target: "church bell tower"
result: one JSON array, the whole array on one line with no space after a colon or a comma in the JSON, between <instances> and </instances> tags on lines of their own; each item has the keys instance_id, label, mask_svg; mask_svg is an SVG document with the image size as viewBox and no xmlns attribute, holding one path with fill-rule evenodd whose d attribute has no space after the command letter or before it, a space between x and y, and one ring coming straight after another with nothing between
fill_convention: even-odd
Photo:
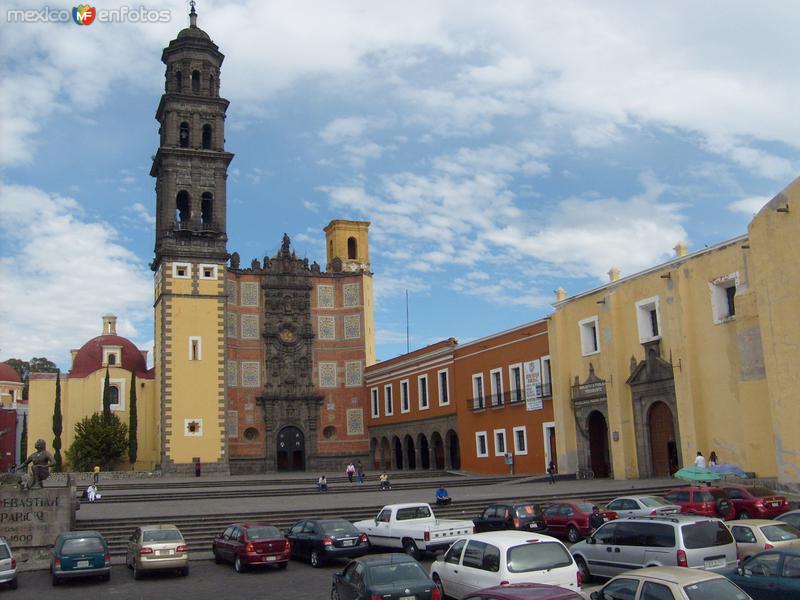
<instances>
[{"instance_id":1,"label":"church bell tower","mask_svg":"<svg viewBox=\"0 0 800 600\"><path fill-rule=\"evenodd\" d=\"M189 27L181 30L163 51L162 60L166 65L165 88L156 112L159 128L160 142L150 173L156 180L156 218L155 257L151 265L155 273L155 346L154 359L157 389L161 399L161 467L166 472L193 471L199 463L203 472L228 472L228 460L224 427L226 389L223 375L225 351L224 320L226 306L225 283L227 254L226 215L226 188L227 168L234 155L224 150L224 123L228 101L220 97L220 70L224 57L207 33L197 26L197 14L192 0Z\"/></svg>"}]
</instances>

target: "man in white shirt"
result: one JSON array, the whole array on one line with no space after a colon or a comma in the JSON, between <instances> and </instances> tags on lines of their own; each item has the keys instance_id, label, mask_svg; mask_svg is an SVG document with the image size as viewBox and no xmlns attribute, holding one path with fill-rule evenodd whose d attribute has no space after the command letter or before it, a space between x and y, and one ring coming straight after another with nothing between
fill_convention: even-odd
<instances>
[{"instance_id":1,"label":"man in white shirt","mask_svg":"<svg viewBox=\"0 0 800 600\"><path fill-rule=\"evenodd\" d=\"M695 467L706 469L706 460L702 453L703 452L698 451L695 460Z\"/></svg>"}]
</instances>

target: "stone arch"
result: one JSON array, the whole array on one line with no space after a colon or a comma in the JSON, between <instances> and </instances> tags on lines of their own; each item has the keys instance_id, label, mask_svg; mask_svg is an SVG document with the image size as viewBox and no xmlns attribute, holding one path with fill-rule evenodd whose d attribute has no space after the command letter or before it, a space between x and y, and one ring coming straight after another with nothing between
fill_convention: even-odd
<instances>
[{"instance_id":1,"label":"stone arch","mask_svg":"<svg viewBox=\"0 0 800 600\"><path fill-rule=\"evenodd\" d=\"M204 124L202 130L202 149L212 149L213 130L212 126L209 124Z\"/></svg>"},{"instance_id":2,"label":"stone arch","mask_svg":"<svg viewBox=\"0 0 800 600\"><path fill-rule=\"evenodd\" d=\"M190 127L188 122L185 121L180 123L179 130L179 146L183 148L188 148L190 145Z\"/></svg>"},{"instance_id":3,"label":"stone arch","mask_svg":"<svg viewBox=\"0 0 800 600\"><path fill-rule=\"evenodd\" d=\"M609 431L606 417L600 410L595 410L589 413L587 420L587 428L588 434L590 467L594 473L596 478L604 478L609 477L611 472L610 457Z\"/></svg>"},{"instance_id":4,"label":"stone arch","mask_svg":"<svg viewBox=\"0 0 800 600\"><path fill-rule=\"evenodd\" d=\"M347 241L347 251L349 260L355 260L357 257L357 242L356 238L351 236Z\"/></svg>"},{"instance_id":5,"label":"stone arch","mask_svg":"<svg viewBox=\"0 0 800 600\"><path fill-rule=\"evenodd\" d=\"M431 458L430 447L427 436L423 433L420 433L417 440L419 448L420 458L420 463L418 468L425 470L431 470Z\"/></svg>"},{"instance_id":6,"label":"stone arch","mask_svg":"<svg viewBox=\"0 0 800 600\"><path fill-rule=\"evenodd\" d=\"M197 94L200 90L200 72L197 70L192 71L191 79L192 91Z\"/></svg>"},{"instance_id":7,"label":"stone arch","mask_svg":"<svg viewBox=\"0 0 800 600\"><path fill-rule=\"evenodd\" d=\"M416 469L417 465L414 440L410 434L406 434L404 438L404 447L407 467L410 471Z\"/></svg>"},{"instance_id":8,"label":"stone arch","mask_svg":"<svg viewBox=\"0 0 800 600\"><path fill-rule=\"evenodd\" d=\"M213 223L214 202L212 193L208 192L204 192L201 197L201 223L205 225L209 225Z\"/></svg>"},{"instance_id":9,"label":"stone arch","mask_svg":"<svg viewBox=\"0 0 800 600\"><path fill-rule=\"evenodd\" d=\"M678 452L676 432L674 424L674 416L669 406L664 401L653 401L648 410L648 436L650 460L650 475L657 477L668 477L678 469Z\"/></svg>"},{"instance_id":10,"label":"stone arch","mask_svg":"<svg viewBox=\"0 0 800 600\"><path fill-rule=\"evenodd\" d=\"M379 444L377 438L372 437L370 441L370 456L372 460L372 468L377 470L382 468L382 463L380 455L380 449Z\"/></svg>"},{"instance_id":11,"label":"stone arch","mask_svg":"<svg viewBox=\"0 0 800 600\"><path fill-rule=\"evenodd\" d=\"M431 436L432 455L433 459L431 468L438 470L443 470L446 468L445 463L445 449L443 440L441 435L438 431L434 431Z\"/></svg>"},{"instance_id":12,"label":"stone arch","mask_svg":"<svg viewBox=\"0 0 800 600\"><path fill-rule=\"evenodd\" d=\"M398 436L393 436L392 443L393 454L394 462L394 469L402 470L404 462L403 459L403 451L401 442Z\"/></svg>"},{"instance_id":13,"label":"stone arch","mask_svg":"<svg viewBox=\"0 0 800 600\"><path fill-rule=\"evenodd\" d=\"M191 199L188 191L182 190L178 192L176 199L176 213L175 218L177 223L188 223L191 218Z\"/></svg>"},{"instance_id":14,"label":"stone arch","mask_svg":"<svg viewBox=\"0 0 800 600\"><path fill-rule=\"evenodd\" d=\"M446 461L449 459L449 467L446 462L447 467L457 470L461 468L460 448L459 435L453 430L451 429L446 432L445 438L447 450L446 455Z\"/></svg>"},{"instance_id":15,"label":"stone arch","mask_svg":"<svg viewBox=\"0 0 800 600\"><path fill-rule=\"evenodd\" d=\"M387 437L382 437L380 444L380 469L391 469L391 452L390 443Z\"/></svg>"}]
</instances>

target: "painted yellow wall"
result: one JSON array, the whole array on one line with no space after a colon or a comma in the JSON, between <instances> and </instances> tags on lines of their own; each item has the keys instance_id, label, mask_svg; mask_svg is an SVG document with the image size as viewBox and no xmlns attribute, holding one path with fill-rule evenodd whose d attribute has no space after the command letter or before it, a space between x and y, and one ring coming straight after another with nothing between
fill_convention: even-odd
<instances>
[{"instance_id":1,"label":"painted yellow wall","mask_svg":"<svg viewBox=\"0 0 800 600\"><path fill-rule=\"evenodd\" d=\"M338 257L345 263L351 262L366 265L368 271L370 266L368 234L369 222L341 220L334 220L324 229L326 236L326 246L328 270L330 270L333 259ZM357 248L356 259L352 261L348 260L348 240L351 236L357 240Z\"/></svg>"},{"instance_id":2,"label":"painted yellow wall","mask_svg":"<svg viewBox=\"0 0 800 600\"><path fill-rule=\"evenodd\" d=\"M365 368L376 363L375 334L374 304L373 285L373 280L371 275L365 273L362 277L362 288L364 296L364 330L365 352Z\"/></svg>"}]
</instances>

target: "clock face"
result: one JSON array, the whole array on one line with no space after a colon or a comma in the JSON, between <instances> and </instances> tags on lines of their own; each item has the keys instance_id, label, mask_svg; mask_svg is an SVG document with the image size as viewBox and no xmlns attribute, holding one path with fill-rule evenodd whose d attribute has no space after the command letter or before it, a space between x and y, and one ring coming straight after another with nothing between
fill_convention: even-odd
<instances>
[{"instance_id":1,"label":"clock face","mask_svg":"<svg viewBox=\"0 0 800 600\"><path fill-rule=\"evenodd\" d=\"M285 343L292 343L295 339L295 333L286 327L285 329L280 330L279 335L280 339Z\"/></svg>"}]
</instances>

